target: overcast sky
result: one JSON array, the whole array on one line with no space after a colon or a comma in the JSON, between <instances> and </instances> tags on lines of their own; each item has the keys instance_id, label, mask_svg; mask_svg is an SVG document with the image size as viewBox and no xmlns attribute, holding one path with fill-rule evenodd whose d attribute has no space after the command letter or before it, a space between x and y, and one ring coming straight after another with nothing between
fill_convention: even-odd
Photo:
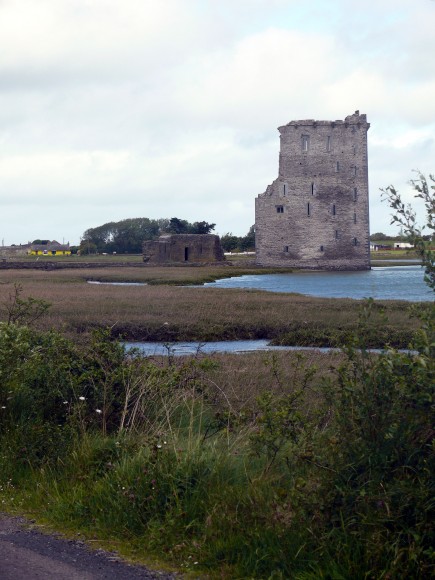
<instances>
[{"instance_id":1,"label":"overcast sky","mask_svg":"<svg viewBox=\"0 0 435 580\"><path fill-rule=\"evenodd\" d=\"M371 231L398 232L390 223L388 206L380 201L379 189L392 183L407 196L413 169L435 173L435 1L427 0L0 0L0 243L7 245L42 238L78 243L85 229L131 217L177 217L188 220L216 222L216 232L244 235L254 222L254 199L278 176L279 126L293 120L311 118L322 120L342 119L359 108L371 124L368 137L371 214Z\"/></svg>"}]
</instances>

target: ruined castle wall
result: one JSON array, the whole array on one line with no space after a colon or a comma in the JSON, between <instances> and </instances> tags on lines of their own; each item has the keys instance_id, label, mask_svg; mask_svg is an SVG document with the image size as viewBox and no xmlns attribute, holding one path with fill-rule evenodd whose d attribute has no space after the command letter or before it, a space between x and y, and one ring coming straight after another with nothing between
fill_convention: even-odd
<instances>
[{"instance_id":1,"label":"ruined castle wall","mask_svg":"<svg viewBox=\"0 0 435 580\"><path fill-rule=\"evenodd\" d=\"M256 257L258 265L271 266L283 266L314 269L331 269L346 270L369 269L369 231L367 133L369 126L365 116L357 113L335 122L310 120L294 121L279 128L281 140L278 177L256 200Z\"/></svg>"},{"instance_id":2,"label":"ruined castle wall","mask_svg":"<svg viewBox=\"0 0 435 580\"><path fill-rule=\"evenodd\" d=\"M214 262L224 260L224 256L220 241L219 236L212 234L175 234L162 236L157 240L144 242L143 247L144 261L152 264L177 263L203 263Z\"/></svg>"}]
</instances>

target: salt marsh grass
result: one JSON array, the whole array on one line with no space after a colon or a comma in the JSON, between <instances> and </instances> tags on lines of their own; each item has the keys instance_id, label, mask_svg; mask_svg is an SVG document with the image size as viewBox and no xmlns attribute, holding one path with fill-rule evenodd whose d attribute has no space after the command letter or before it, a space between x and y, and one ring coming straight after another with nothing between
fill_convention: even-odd
<instances>
[{"instance_id":1,"label":"salt marsh grass","mask_svg":"<svg viewBox=\"0 0 435 580\"><path fill-rule=\"evenodd\" d=\"M112 327L112 335L131 340L160 340L167 341L196 340L200 341L260 338L274 339L287 344L312 345L326 345L334 343L334 337L354 330L360 309L360 302L348 299L329 299L254 291L183 287L175 286L173 282L198 283L205 278L222 275L222 268L142 268L117 268L112 271L87 269L81 270L37 271L9 270L0 272L0 302L6 301L15 281L22 284L25 295L50 302L51 308L41 323L43 328L60 328L72 335L79 335L93 328ZM411 333L418 327L418 322L407 315L409 304L393 301L377 304L378 311L384 310L388 321L380 315L375 326L373 346L381 346L389 341L396 346L406 347ZM150 285L125 287L86 284L86 280L107 278L147 282L154 282ZM381 332L379 344L376 344L376 324Z\"/></svg>"}]
</instances>

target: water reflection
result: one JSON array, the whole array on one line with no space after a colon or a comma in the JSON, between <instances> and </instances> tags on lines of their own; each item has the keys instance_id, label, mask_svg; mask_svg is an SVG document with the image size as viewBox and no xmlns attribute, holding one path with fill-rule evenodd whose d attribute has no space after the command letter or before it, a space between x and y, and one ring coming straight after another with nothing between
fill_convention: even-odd
<instances>
[{"instance_id":1,"label":"water reflection","mask_svg":"<svg viewBox=\"0 0 435 580\"><path fill-rule=\"evenodd\" d=\"M275 292L297 293L319 297L364 299L370 297L381 300L429 301L434 299L433 291L424 283L422 266L375 267L368 271L346 272L298 272L287 274L248 275L218 280L204 285L208 287L254 289Z\"/></svg>"}]
</instances>

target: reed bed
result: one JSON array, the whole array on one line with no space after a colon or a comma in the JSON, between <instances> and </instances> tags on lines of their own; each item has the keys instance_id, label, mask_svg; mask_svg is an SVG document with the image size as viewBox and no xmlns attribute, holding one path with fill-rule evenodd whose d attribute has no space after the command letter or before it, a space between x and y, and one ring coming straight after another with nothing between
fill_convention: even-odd
<instances>
[{"instance_id":1,"label":"reed bed","mask_svg":"<svg viewBox=\"0 0 435 580\"><path fill-rule=\"evenodd\" d=\"M267 391L278 397L284 396L290 393L296 384L300 383L301 377L306 370L310 369L313 384L317 384L334 377L338 368L343 362L343 353L336 351L324 352L314 349L303 353L296 351L277 351L235 354L214 354L206 358L215 364L208 368L202 379L207 388L211 398L215 400L218 407L222 408L226 405L230 405L233 410L248 412L254 408L257 398ZM313 390L306 393L306 402L314 406L318 405L319 401L318 392ZM160 364L169 364L170 358L162 358Z\"/></svg>"},{"instance_id":2,"label":"reed bed","mask_svg":"<svg viewBox=\"0 0 435 580\"><path fill-rule=\"evenodd\" d=\"M46 301L52 305L40 324L42 329L55 328L77 336L97 327L111 327L113 336L138 341L161 340L165 341L196 340L202 341L265 338L288 344L311 345L326 345L334 343L334 335L355 330L362 304L357 300L317 298L294 294L283 294L249 290L182 287L172 285L116 286L87 284L88 279L101 279L108 276L146 281L150 275L148 269L114 269L110 274L101 270L62 270L49 272L13 270L0 272L0 321L5 319L5 306L13 292L15 282L23 286L23 295ZM409 304L398 301L376 302L373 332L384 333L382 339L386 343L390 334L396 346L407 346L411 334L418 326L418 320L409 318ZM171 282L181 269L192 283L205 275L219 275L215 269L198 269L159 268L152 271L154 276Z\"/></svg>"}]
</instances>

